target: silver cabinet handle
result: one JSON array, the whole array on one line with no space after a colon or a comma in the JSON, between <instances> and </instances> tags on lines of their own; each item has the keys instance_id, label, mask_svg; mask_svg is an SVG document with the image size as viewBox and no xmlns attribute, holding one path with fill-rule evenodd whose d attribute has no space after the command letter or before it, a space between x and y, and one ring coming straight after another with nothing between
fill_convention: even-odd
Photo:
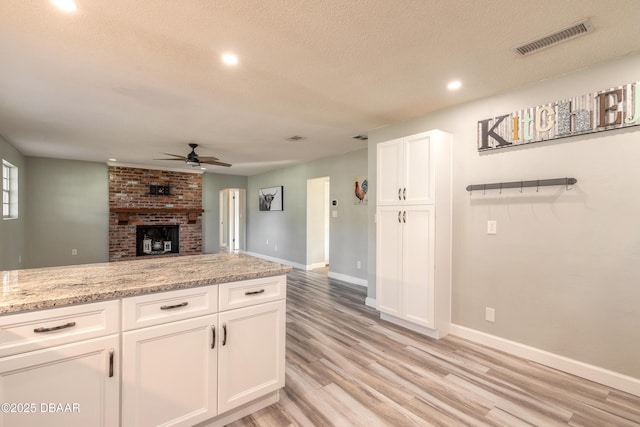
<instances>
[{"instance_id":1,"label":"silver cabinet handle","mask_svg":"<svg viewBox=\"0 0 640 427\"><path fill-rule=\"evenodd\" d=\"M216 334L215 326L214 324L211 328L212 332L212 338L211 349L213 349L215 348Z\"/></svg>"},{"instance_id":2,"label":"silver cabinet handle","mask_svg":"<svg viewBox=\"0 0 640 427\"><path fill-rule=\"evenodd\" d=\"M184 307L188 305L188 301L187 303L186 301L181 303L173 305L165 305L160 307L161 310L168 310L177 308L182 307Z\"/></svg>"},{"instance_id":3,"label":"silver cabinet handle","mask_svg":"<svg viewBox=\"0 0 640 427\"><path fill-rule=\"evenodd\" d=\"M404 211L403 214L403 223L406 223L406 211Z\"/></svg>"},{"instance_id":4,"label":"silver cabinet handle","mask_svg":"<svg viewBox=\"0 0 640 427\"><path fill-rule=\"evenodd\" d=\"M403 200L406 200L406 188L404 188L403 191Z\"/></svg>"},{"instance_id":5,"label":"silver cabinet handle","mask_svg":"<svg viewBox=\"0 0 640 427\"><path fill-rule=\"evenodd\" d=\"M76 322L69 322L67 323L62 325L51 327L42 327L34 329L34 333L41 333L55 331L72 327L76 325Z\"/></svg>"},{"instance_id":6,"label":"silver cabinet handle","mask_svg":"<svg viewBox=\"0 0 640 427\"><path fill-rule=\"evenodd\" d=\"M398 211L398 222L401 223L401 211Z\"/></svg>"},{"instance_id":7,"label":"silver cabinet handle","mask_svg":"<svg viewBox=\"0 0 640 427\"><path fill-rule=\"evenodd\" d=\"M222 346L224 346L226 345L227 337L227 332L226 323L223 323L223 337Z\"/></svg>"},{"instance_id":8,"label":"silver cabinet handle","mask_svg":"<svg viewBox=\"0 0 640 427\"><path fill-rule=\"evenodd\" d=\"M265 289L259 289L261 290L253 291L249 291L245 292L245 294L246 296L251 295L261 294L265 292Z\"/></svg>"},{"instance_id":9,"label":"silver cabinet handle","mask_svg":"<svg viewBox=\"0 0 640 427\"><path fill-rule=\"evenodd\" d=\"M110 349L109 354L109 375L108 375L110 378L114 376L114 349Z\"/></svg>"},{"instance_id":10,"label":"silver cabinet handle","mask_svg":"<svg viewBox=\"0 0 640 427\"><path fill-rule=\"evenodd\" d=\"M402 200L401 195L401 188L399 188L398 191L398 199L401 200Z\"/></svg>"}]
</instances>

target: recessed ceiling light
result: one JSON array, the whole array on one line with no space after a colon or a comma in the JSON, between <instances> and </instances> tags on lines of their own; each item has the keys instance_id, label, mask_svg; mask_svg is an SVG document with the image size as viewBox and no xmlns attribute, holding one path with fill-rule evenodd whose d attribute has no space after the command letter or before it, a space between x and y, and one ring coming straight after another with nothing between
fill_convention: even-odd
<instances>
[{"instance_id":1,"label":"recessed ceiling light","mask_svg":"<svg viewBox=\"0 0 640 427\"><path fill-rule=\"evenodd\" d=\"M448 90L452 91L460 89L462 85L461 81L457 80L449 82L447 86Z\"/></svg>"},{"instance_id":2,"label":"recessed ceiling light","mask_svg":"<svg viewBox=\"0 0 640 427\"><path fill-rule=\"evenodd\" d=\"M223 63L227 64L225 65L233 66L238 64L238 56L232 53L224 53L221 57Z\"/></svg>"},{"instance_id":3,"label":"recessed ceiling light","mask_svg":"<svg viewBox=\"0 0 640 427\"><path fill-rule=\"evenodd\" d=\"M75 2L72 0L51 0L51 3L56 7L61 10L65 12L74 12L77 10L77 6Z\"/></svg>"}]
</instances>

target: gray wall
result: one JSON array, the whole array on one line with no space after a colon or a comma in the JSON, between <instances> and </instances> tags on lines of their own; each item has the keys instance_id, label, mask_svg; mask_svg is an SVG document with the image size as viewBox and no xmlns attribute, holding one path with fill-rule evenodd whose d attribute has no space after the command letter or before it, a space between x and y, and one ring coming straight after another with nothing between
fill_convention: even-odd
<instances>
[{"instance_id":1,"label":"gray wall","mask_svg":"<svg viewBox=\"0 0 640 427\"><path fill-rule=\"evenodd\" d=\"M303 266L309 265L306 258L306 233L307 179L330 176L331 198L339 201L338 216L330 220L330 272L363 280L367 280L367 206L353 205L354 176L366 175L367 167L367 148L339 156L327 158L262 174L249 177L247 197L247 251L284 260ZM259 212L258 207L258 189L272 186L284 186L283 211ZM361 261L361 269L356 268L356 261Z\"/></svg>"},{"instance_id":2,"label":"gray wall","mask_svg":"<svg viewBox=\"0 0 640 427\"><path fill-rule=\"evenodd\" d=\"M14 166L18 168L18 218L14 219L0 220L0 270L10 270L22 268L26 265L25 246L25 240L24 236L26 223L25 217L26 213L26 173L25 160L24 156L15 149L10 143L0 136L0 160L6 160Z\"/></svg>"},{"instance_id":3,"label":"gray wall","mask_svg":"<svg viewBox=\"0 0 640 427\"><path fill-rule=\"evenodd\" d=\"M640 378L638 358L640 337L640 229L637 225L640 206L637 187L640 180L640 127L575 137L487 154L477 152L477 122L483 119L636 81L640 67L640 55L634 55L621 60L542 82L508 93L369 132L369 176L374 183L376 143L432 129L453 133L453 262L452 319L453 323L635 377ZM466 185L473 184L562 177L575 176L579 181L570 192L561 188L515 190L469 195L465 190ZM369 298L375 299L375 229L373 222L375 199L372 191L369 208ZM496 308L496 323L484 321L485 307ZM497 220L498 235L486 235L487 220Z\"/></svg>"},{"instance_id":4,"label":"gray wall","mask_svg":"<svg viewBox=\"0 0 640 427\"><path fill-rule=\"evenodd\" d=\"M219 190L229 188L247 189L247 177L243 176L215 174L209 173L203 174L203 207L204 211L202 224L203 228L203 253L216 253L220 252L219 241L219 223L220 219L219 210Z\"/></svg>"},{"instance_id":5,"label":"gray wall","mask_svg":"<svg viewBox=\"0 0 640 427\"><path fill-rule=\"evenodd\" d=\"M28 255L27 267L32 268L108 261L108 222L109 218L108 197L108 168L107 164L79 161L26 157L27 186L28 190L25 195L27 200L26 225L26 251ZM77 255L71 255L72 249L77 249Z\"/></svg>"}]
</instances>

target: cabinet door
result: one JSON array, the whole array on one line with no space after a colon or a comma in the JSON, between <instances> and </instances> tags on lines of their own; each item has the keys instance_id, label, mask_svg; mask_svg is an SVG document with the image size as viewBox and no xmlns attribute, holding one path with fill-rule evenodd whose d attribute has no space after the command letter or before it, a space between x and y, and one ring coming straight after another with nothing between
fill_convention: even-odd
<instances>
[{"instance_id":1,"label":"cabinet door","mask_svg":"<svg viewBox=\"0 0 640 427\"><path fill-rule=\"evenodd\" d=\"M376 220L376 252L377 256L376 269L376 298L379 311L395 316L399 316L401 308L402 270L402 233L403 229L402 218L403 206L384 206L377 209Z\"/></svg>"},{"instance_id":2,"label":"cabinet door","mask_svg":"<svg viewBox=\"0 0 640 427\"><path fill-rule=\"evenodd\" d=\"M406 222L403 217L403 270L402 274L403 280L403 292L402 299L404 303L403 317L407 320L434 329L434 250L435 246L434 235L434 207L430 205L422 206L408 206L404 207L406 214Z\"/></svg>"},{"instance_id":3,"label":"cabinet door","mask_svg":"<svg viewBox=\"0 0 640 427\"><path fill-rule=\"evenodd\" d=\"M217 331L217 314L214 314L140 329L123 333L122 368L122 425L139 427L148 426L190 426L213 417L217 414L217 341L214 336Z\"/></svg>"},{"instance_id":4,"label":"cabinet door","mask_svg":"<svg viewBox=\"0 0 640 427\"><path fill-rule=\"evenodd\" d=\"M422 133L405 138L404 155L404 172L403 203L412 205L421 204L433 204L435 201L435 172L433 150L433 144L429 133ZM406 198L404 192L406 187Z\"/></svg>"},{"instance_id":5,"label":"cabinet door","mask_svg":"<svg viewBox=\"0 0 640 427\"><path fill-rule=\"evenodd\" d=\"M13 427L40 426L54 427L119 426L119 377L116 364L119 354L119 340L117 336L108 336L11 356L0 359L0 402L12 404L9 408L17 412L0 411L0 425Z\"/></svg>"},{"instance_id":6,"label":"cabinet door","mask_svg":"<svg viewBox=\"0 0 640 427\"><path fill-rule=\"evenodd\" d=\"M219 358L219 399L218 404L220 414L283 387L285 379L285 335L286 305L284 300L273 302L228 311L220 313Z\"/></svg>"},{"instance_id":7,"label":"cabinet door","mask_svg":"<svg viewBox=\"0 0 640 427\"><path fill-rule=\"evenodd\" d=\"M376 186L377 190L376 195L378 205L396 205L402 202L402 190L404 185L403 168L403 139L397 139L381 143L377 145L377 175Z\"/></svg>"}]
</instances>

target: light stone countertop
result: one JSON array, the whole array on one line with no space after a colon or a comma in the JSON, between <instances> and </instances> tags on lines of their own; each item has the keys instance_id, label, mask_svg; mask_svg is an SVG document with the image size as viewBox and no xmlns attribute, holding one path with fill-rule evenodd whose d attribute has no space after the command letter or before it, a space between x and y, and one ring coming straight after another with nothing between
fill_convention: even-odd
<instances>
[{"instance_id":1,"label":"light stone countertop","mask_svg":"<svg viewBox=\"0 0 640 427\"><path fill-rule=\"evenodd\" d=\"M109 300L157 292L189 288L286 274L292 267L241 254L211 254L145 259L126 261L7 271L0 271L0 315L64 306Z\"/></svg>"}]
</instances>

